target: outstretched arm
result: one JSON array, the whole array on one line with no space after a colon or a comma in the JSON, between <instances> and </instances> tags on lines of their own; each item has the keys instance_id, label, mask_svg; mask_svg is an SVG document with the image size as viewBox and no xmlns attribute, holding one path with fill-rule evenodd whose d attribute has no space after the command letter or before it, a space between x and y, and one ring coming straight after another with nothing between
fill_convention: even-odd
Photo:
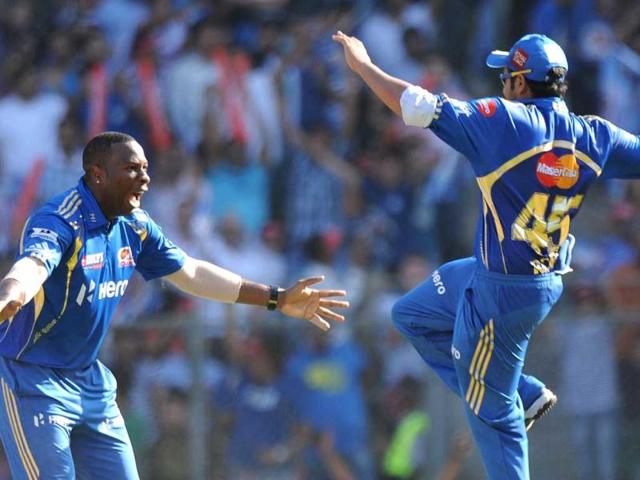
<instances>
[{"instance_id":1,"label":"outstretched arm","mask_svg":"<svg viewBox=\"0 0 640 480\"><path fill-rule=\"evenodd\" d=\"M48 274L46 268L39 260L30 257L26 257L17 261L12 267L9 272L0 282L0 323L11 318L26 304L33 298L47 278Z\"/></svg>"},{"instance_id":2,"label":"outstretched arm","mask_svg":"<svg viewBox=\"0 0 640 480\"><path fill-rule=\"evenodd\" d=\"M273 290L271 286L246 280L236 274L208 262L187 257L183 267L174 273L165 277L171 283L181 290L196 296L227 303L239 303L267 307L272 301L274 307L286 315L306 320L325 331L329 329L330 325L327 320L344 321L344 317L333 311L334 308L348 308L349 302L342 300L336 300L328 297L345 296L345 290L323 290L309 287L322 281L325 277L312 277L299 280L289 288Z\"/></svg>"},{"instance_id":3,"label":"outstretched arm","mask_svg":"<svg viewBox=\"0 0 640 480\"><path fill-rule=\"evenodd\" d=\"M339 31L331 37L332 39L343 46L345 59L349 67L364 80L376 95L382 101L396 114L402 117L406 125L426 128L432 123L436 109L437 99L431 92L388 74L372 63L362 42L355 37L346 35Z\"/></svg>"},{"instance_id":4,"label":"outstretched arm","mask_svg":"<svg viewBox=\"0 0 640 480\"><path fill-rule=\"evenodd\" d=\"M349 36L339 31L331 37L333 40L342 45L344 52L346 62L350 69L360 76L378 97L395 113L400 116L402 115L400 100L402 94L411 84L401 79L391 76L372 63L372 62L363 43L357 37Z\"/></svg>"}]
</instances>

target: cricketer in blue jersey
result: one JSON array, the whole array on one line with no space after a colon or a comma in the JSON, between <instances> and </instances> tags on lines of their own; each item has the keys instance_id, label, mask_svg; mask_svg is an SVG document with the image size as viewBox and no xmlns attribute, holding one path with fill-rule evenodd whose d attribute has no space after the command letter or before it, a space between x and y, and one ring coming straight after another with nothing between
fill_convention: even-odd
<instances>
[{"instance_id":1,"label":"cricketer in blue jersey","mask_svg":"<svg viewBox=\"0 0 640 480\"><path fill-rule=\"evenodd\" d=\"M529 479L527 428L558 400L539 380L522 372L529 337L562 294L562 274L571 271L569 264L574 240L569 228L590 185L598 178L640 178L640 139L599 117L580 117L569 112L563 99L566 88L567 58L559 45L547 37L535 34L522 37L509 51L492 51L486 65L502 69L503 96L460 102L443 94L437 95L387 74L372 63L363 44L356 38L337 32L332 38L343 46L346 62L388 107L403 118L406 124L428 129L469 159L482 195L473 257L446 263L394 305L392 313L394 324L452 391L463 399L472 432L490 480Z\"/></svg>"},{"instance_id":2,"label":"cricketer in blue jersey","mask_svg":"<svg viewBox=\"0 0 640 480\"><path fill-rule=\"evenodd\" d=\"M83 151L84 175L76 186L53 199L27 219L21 238L16 262L0 284L0 434L14 479L137 479L138 475L131 444L116 402L116 382L112 374L97 358L108 329L112 314L126 290L130 276L136 269L147 280L162 277L183 291L217 301L265 306L293 317L305 319L324 330L329 328L329 321L345 320L332 309L348 307L347 301L329 298L346 294L341 290L320 290L309 287L323 279L315 277L300 280L287 289L252 282L212 264L191 258L167 239L147 213L138 207L150 183L144 150L132 137L116 132L105 132L93 138Z\"/></svg>"}]
</instances>

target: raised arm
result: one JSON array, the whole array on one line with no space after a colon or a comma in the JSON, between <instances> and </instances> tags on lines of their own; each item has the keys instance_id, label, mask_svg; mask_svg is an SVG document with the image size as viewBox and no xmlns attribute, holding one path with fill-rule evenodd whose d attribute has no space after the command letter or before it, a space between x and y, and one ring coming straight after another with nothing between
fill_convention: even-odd
<instances>
[{"instance_id":1,"label":"raised arm","mask_svg":"<svg viewBox=\"0 0 640 480\"><path fill-rule=\"evenodd\" d=\"M12 267L8 273L0 282L0 323L11 318L26 304L34 297L48 277L47 271L43 263L36 259L28 256L17 261Z\"/></svg>"},{"instance_id":2,"label":"raised arm","mask_svg":"<svg viewBox=\"0 0 640 480\"><path fill-rule=\"evenodd\" d=\"M329 329L330 325L327 320L344 321L344 317L334 312L332 308L348 308L349 302L342 300L336 300L328 297L345 296L345 290L325 290L309 288L313 285L322 281L325 277L312 277L299 280L293 285L286 289L253 282L245 279L234 273L206 261L187 257L181 269L164 278L184 292L211 300L229 303L239 303L266 307L274 310L276 309L289 316L306 320L325 331Z\"/></svg>"},{"instance_id":3,"label":"raised arm","mask_svg":"<svg viewBox=\"0 0 640 480\"><path fill-rule=\"evenodd\" d=\"M380 99L395 113L401 117L406 125L424 128L428 127L434 119L438 99L430 92L425 89L388 74L372 63L362 42L358 39L338 31L332 36L333 40L342 45L346 62L351 69L363 79L376 95Z\"/></svg>"},{"instance_id":4,"label":"raised arm","mask_svg":"<svg viewBox=\"0 0 640 480\"><path fill-rule=\"evenodd\" d=\"M411 84L401 79L391 76L372 63L372 62L363 43L357 37L349 36L340 31L332 36L333 40L342 45L344 52L345 60L350 69L360 76L364 81L381 100L397 115L402 116L400 103L400 99L403 93Z\"/></svg>"}]
</instances>

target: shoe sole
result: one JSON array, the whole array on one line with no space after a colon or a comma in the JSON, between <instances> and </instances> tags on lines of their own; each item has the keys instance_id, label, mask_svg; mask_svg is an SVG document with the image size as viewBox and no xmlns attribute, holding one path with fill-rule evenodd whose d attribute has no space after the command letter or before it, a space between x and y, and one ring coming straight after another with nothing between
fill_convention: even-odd
<instances>
[{"instance_id":1,"label":"shoe sole","mask_svg":"<svg viewBox=\"0 0 640 480\"><path fill-rule=\"evenodd\" d=\"M525 430L528 432L536 421L546 414L556 405L558 401L557 396L554 396L547 401L538 411L533 417L525 420Z\"/></svg>"}]
</instances>

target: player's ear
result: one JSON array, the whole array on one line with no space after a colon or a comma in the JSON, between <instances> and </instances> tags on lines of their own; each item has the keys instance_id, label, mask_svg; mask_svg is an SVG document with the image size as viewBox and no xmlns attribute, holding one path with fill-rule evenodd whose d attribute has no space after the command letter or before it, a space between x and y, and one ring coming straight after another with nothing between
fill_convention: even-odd
<instances>
[{"instance_id":1,"label":"player's ear","mask_svg":"<svg viewBox=\"0 0 640 480\"><path fill-rule=\"evenodd\" d=\"M526 81L525 77L522 75L518 75L511 80L515 80L515 89L518 95L516 96L519 98L528 98L531 96L531 92L529 86Z\"/></svg>"},{"instance_id":2,"label":"player's ear","mask_svg":"<svg viewBox=\"0 0 640 480\"><path fill-rule=\"evenodd\" d=\"M97 164L93 164L88 166L87 172L88 176L92 183L100 185L104 182L105 175L105 171Z\"/></svg>"}]
</instances>

